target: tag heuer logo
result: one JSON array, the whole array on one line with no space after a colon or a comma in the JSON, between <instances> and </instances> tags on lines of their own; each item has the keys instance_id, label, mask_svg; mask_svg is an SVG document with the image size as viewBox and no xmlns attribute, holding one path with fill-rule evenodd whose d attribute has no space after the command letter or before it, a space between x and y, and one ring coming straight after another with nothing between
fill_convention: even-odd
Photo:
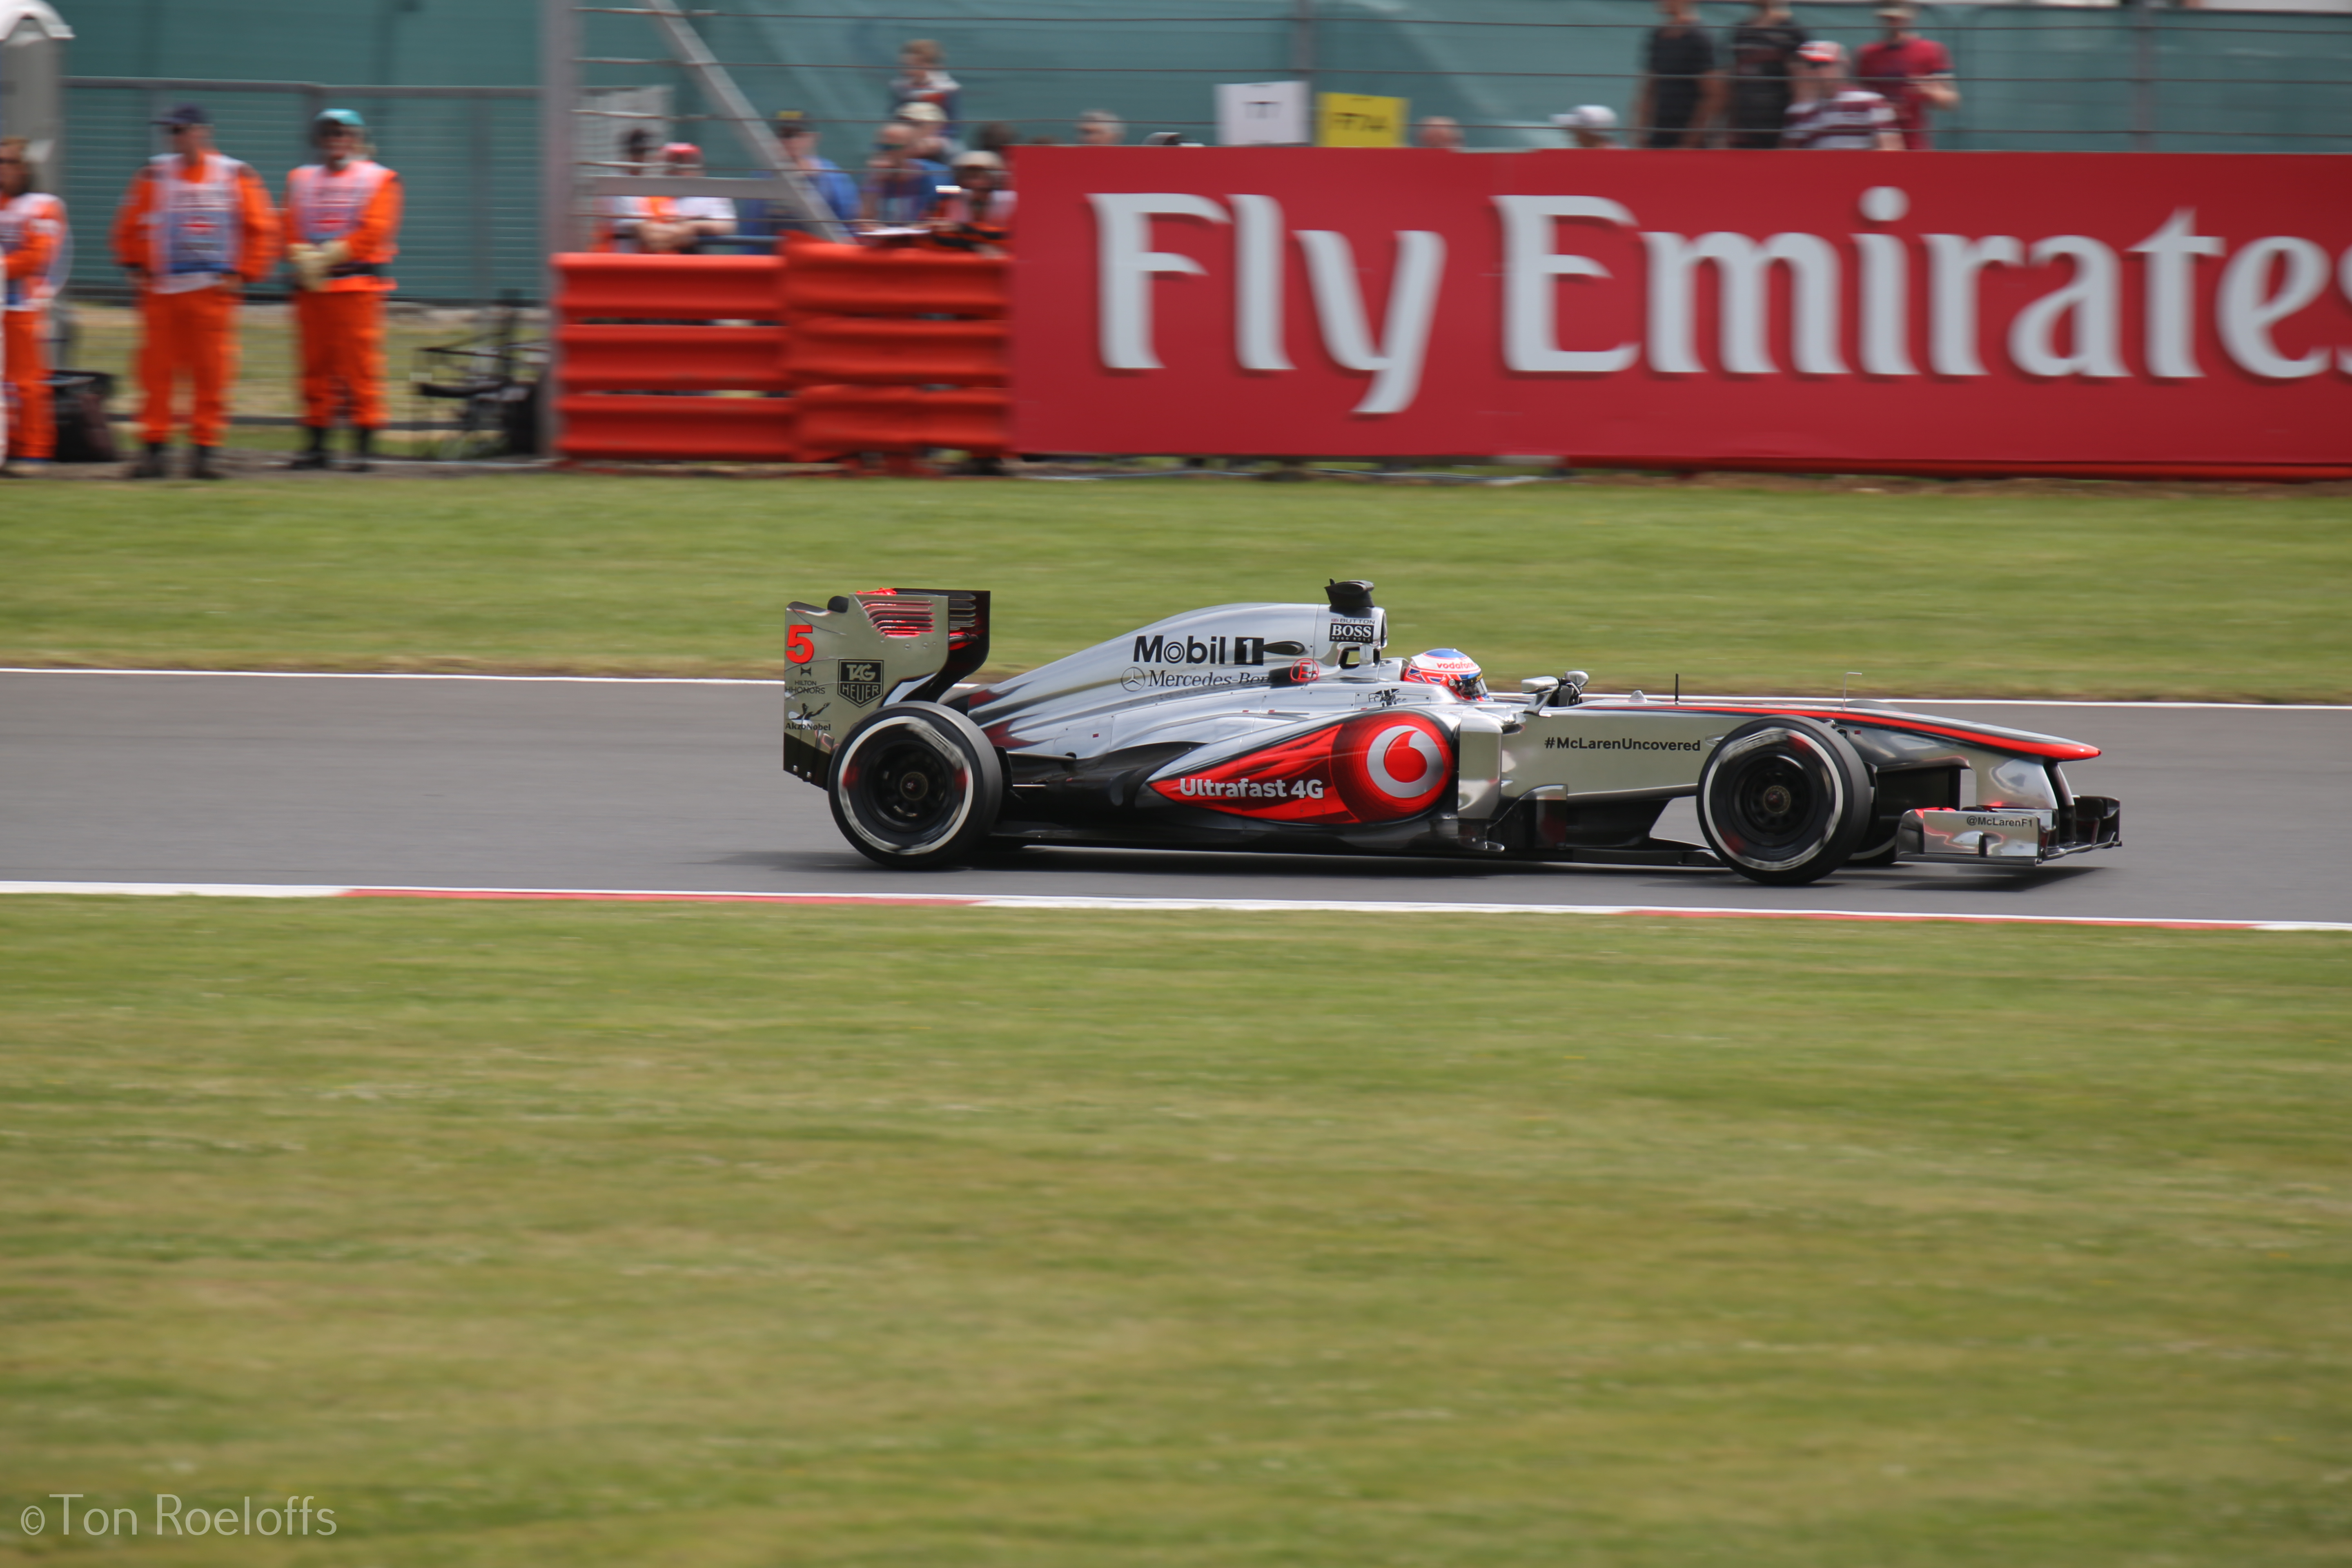
<instances>
[{"instance_id":1,"label":"tag heuer logo","mask_svg":"<svg viewBox=\"0 0 2352 1568\"><path fill-rule=\"evenodd\" d=\"M841 660L839 664L836 689L841 699L855 707L866 707L878 700L883 691L883 664L879 661Z\"/></svg>"}]
</instances>

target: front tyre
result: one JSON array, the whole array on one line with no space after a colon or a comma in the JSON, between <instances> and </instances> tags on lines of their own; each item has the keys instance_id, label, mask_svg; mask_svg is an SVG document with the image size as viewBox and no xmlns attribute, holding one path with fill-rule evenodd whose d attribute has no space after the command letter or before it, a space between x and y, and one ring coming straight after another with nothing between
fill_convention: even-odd
<instances>
[{"instance_id":1,"label":"front tyre","mask_svg":"<svg viewBox=\"0 0 2352 1568\"><path fill-rule=\"evenodd\" d=\"M1825 725L1794 716L1755 720L1727 734L1706 762L1698 784L1697 805L1701 826L1709 845L1732 868L1753 880L1772 886L1811 882L1846 863L1871 823L1872 788L1866 768L1850 742Z\"/></svg>"},{"instance_id":2,"label":"front tyre","mask_svg":"<svg viewBox=\"0 0 2352 1568\"><path fill-rule=\"evenodd\" d=\"M879 865L909 869L944 868L965 864L985 841L1001 811L1004 795L1003 764L984 733L966 715L931 702L905 702L882 709L852 728L834 757L827 791L835 820L852 847Z\"/></svg>"}]
</instances>

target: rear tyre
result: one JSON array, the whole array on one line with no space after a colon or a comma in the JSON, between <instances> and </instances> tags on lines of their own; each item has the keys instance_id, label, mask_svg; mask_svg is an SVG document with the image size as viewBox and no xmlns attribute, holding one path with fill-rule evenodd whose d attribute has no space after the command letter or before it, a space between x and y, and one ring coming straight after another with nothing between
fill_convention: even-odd
<instances>
[{"instance_id":1,"label":"rear tyre","mask_svg":"<svg viewBox=\"0 0 2352 1568\"><path fill-rule=\"evenodd\" d=\"M1002 763L986 736L967 716L932 702L906 702L878 710L850 731L834 757L827 789L835 821L852 847L877 864L899 868L935 869L965 865L984 843L1001 811L1004 795Z\"/></svg>"},{"instance_id":2,"label":"rear tyre","mask_svg":"<svg viewBox=\"0 0 2352 1568\"><path fill-rule=\"evenodd\" d=\"M1790 886L1812 881L1844 865L1871 824L1872 790L1867 770L1851 743L1825 725L1794 716L1755 720L1731 731L1710 756L1700 776L1696 805L1703 832L1712 848L1737 872L1760 883Z\"/></svg>"}]
</instances>

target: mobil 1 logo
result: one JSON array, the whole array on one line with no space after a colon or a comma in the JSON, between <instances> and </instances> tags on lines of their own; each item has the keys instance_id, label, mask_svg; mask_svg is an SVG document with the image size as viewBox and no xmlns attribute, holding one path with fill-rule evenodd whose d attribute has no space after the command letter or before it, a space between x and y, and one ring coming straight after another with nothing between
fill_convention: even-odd
<instances>
[{"instance_id":1,"label":"mobil 1 logo","mask_svg":"<svg viewBox=\"0 0 2352 1568\"><path fill-rule=\"evenodd\" d=\"M1130 656L1133 663L1139 666L1219 665L1258 667L1265 664L1266 639L1261 637L1220 634L1204 637L1140 635L1134 637Z\"/></svg>"},{"instance_id":2,"label":"mobil 1 logo","mask_svg":"<svg viewBox=\"0 0 2352 1568\"><path fill-rule=\"evenodd\" d=\"M883 662L875 660L840 660L835 688L841 699L854 707L862 708L870 706L878 700L884 689Z\"/></svg>"}]
</instances>

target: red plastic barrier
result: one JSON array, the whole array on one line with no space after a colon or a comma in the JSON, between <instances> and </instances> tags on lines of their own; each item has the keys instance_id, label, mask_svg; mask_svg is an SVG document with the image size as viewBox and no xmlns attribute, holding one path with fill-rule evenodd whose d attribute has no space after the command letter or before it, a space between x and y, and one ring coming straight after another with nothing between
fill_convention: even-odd
<instances>
[{"instance_id":1,"label":"red plastic barrier","mask_svg":"<svg viewBox=\"0 0 2352 1568\"><path fill-rule=\"evenodd\" d=\"M1008 259L913 247L877 249L854 245L806 242L790 244L781 280L782 305L787 317L812 314L897 317L929 315L1001 318L1009 310Z\"/></svg>"},{"instance_id":2,"label":"red plastic barrier","mask_svg":"<svg viewBox=\"0 0 2352 1568\"><path fill-rule=\"evenodd\" d=\"M945 391L925 391L898 387L829 385L805 388L793 402L799 408L798 438L803 458L810 461L861 452L912 452L932 447L959 449L981 456L999 456L1009 450L1009 394L998 388L965 388Z\"/></svg>"},{"instance_id":3,"label":"red plastic barrier","mask_svg":"<svg viewBox=\"0 0 2352 1568\"><path fill-rule=\"evenodd\" d=\"M939 321L814 315L795 318L785 338L783 363L784 379L798 385L839 384L1003 386L1008 382L1007 324L1004 321Z\"/></svg>"},{"instance_id":4,"label":"red plastic barrier","mask_svg":"<svg viewBox=\"0 0 2352 1568\"><path fill-rule=\"evenodd\" d=\"M745 391L782 392L789 385L778 363L778 339L783 329L773 326L567 324L557 329L563 386L567 392Z\"/></svg>"},{"instance_id":5,"label":"red plastic barrier","mask_svg":"<svg viewBox=\"0 0 2352 1568\"><path fill-rule=\"evenodd\" d=\"M568 252L553 258L558 276L557 308L562 320L621 319L635 321L772 321L777 318L780 258L773 256L668 256Z\"/></svg>"},{"instance_id":6,"label":"red plastic barrier","mask_svg":"<svg viewBox=\"0 0 2352 1568\"><path fill-rule=\"evenodd\" d=\"M778 397L743 398L605 395L561 397L558 406L562 424L562 451L572 458L694 459L792 461L798 457L795 431L798 399Z\"/></svg>"}]
</instances>

